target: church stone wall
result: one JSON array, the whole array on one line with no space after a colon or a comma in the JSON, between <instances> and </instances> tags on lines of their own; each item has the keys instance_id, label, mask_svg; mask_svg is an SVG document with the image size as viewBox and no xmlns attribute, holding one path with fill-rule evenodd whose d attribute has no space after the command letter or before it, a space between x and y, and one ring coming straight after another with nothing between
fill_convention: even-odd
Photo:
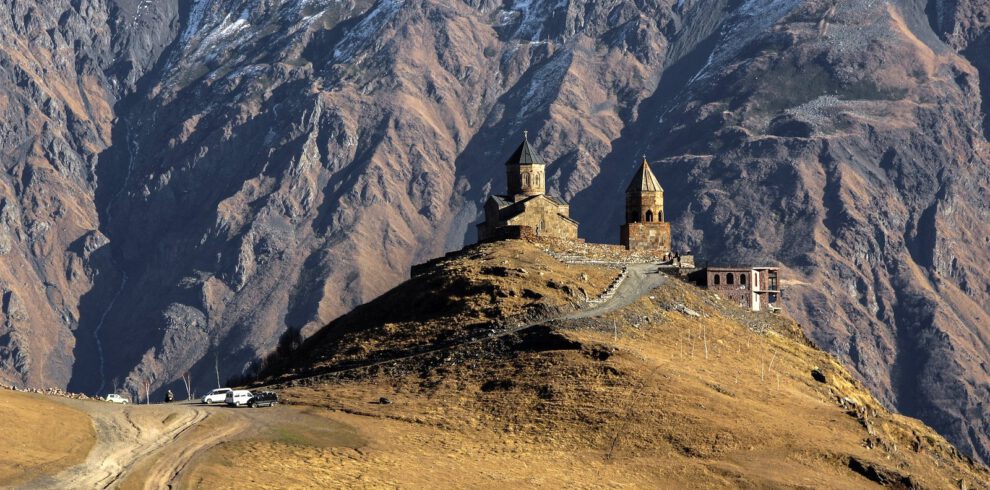
<instances>
[{"instance_id":1,"label":"church stone wall","mask_svg":"<svg viewBox=\"0 0 990 490\"><path fill-rule=\"evenodd\" d=\"M525 226L535 230L536 236L570 239L577 239L578 233L578 224L561 216L561 206L546 197L540 196L524 203L524 211L507 221L509 225L518 226Z\"/></svg>"},{"instance_id":2,"label":"church stone wall","mask_svg":"<svg viewBox=\"0 0 990 490\"><path fill-rule=\"evenodd\" d=\"M628 223L622 226L621 231L621 242L628 250L644 250L651 249L660 251L665 254L669 254L671 250L671 231L670 224L666 222L654 222L652 223Z\"/></svg>"},{"instance_id":3,"label":"church stone wall","mask_svg":"<svg viewBox=\"0 0 990 490\"><path fill-rule=\"evenodd\" d=\"M481 241L495 241L519 239L533 240L537 238L535 230L528 226L504 226L494 229L486 239Z\"/></svg>"}]
</instances>

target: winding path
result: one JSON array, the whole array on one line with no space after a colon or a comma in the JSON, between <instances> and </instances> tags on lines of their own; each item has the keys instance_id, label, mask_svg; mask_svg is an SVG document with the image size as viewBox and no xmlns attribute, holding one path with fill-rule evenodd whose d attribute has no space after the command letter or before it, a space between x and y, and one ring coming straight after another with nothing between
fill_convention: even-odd
<instances>
[{"instance_id":1,"label":"winding path","mask_svg":"<svg viewBox=\"0 0 990 490\"><path fill-rule=\"evenodd\" d=\"M627 273L625 278L615 291L612 297L607 301L593 307L578 310L572 313L562 315L548 321L559 320L571 320L595 317L603 315L629 305L666 282L668 276L659 272L656 264L629 264L627 268Z\"/></svg>"},{"instance_id":2,"label":"winding path","mask_svg":"<svg viewBox=\"0 0 990 490\"><path fill-rule=\"evenodd\" d=\"M124 480L138 465L167 448L179 450L179 457L157 459L152 467L149 476L154 476L155 480L148 479L145 488L164 488L179 471L170 471L171 467L184 466L198 450L204 449L220 442L219 438L211 444L212 439L202 440L181 437L190 429L217 414L214 409L193 405L177 405L125 406L95 402L81 402L72 400L66 403L84 411L90 416L96 433L96 441L86 460L81 464L59 473L30 482L23 488L42 489L64 489L75 488L100 489L113 487ZM246 428L248 423L229 423L222 431L222 435L229 436Z\"/></svg>"},{"instance_id":3,"label":"winding path","mask_svg":"<svg viewBox=\"0 0 990 490\"><path fill-rule=\"evenodd\" d=\"M96 434L96 443L84 463L57 474L43 477L24 486L32 489L113 488L135 474L144 481L144 488L174 488L182 474L196 455L247 432L260 421L259 417L280 416L273 411L231 410L192 404L146 405L123 406L89 401L65 400L68 404L90 415ZM480 338L469 339L440 347L386 360L314 375L309 378L325 376L396 362L510 335L540 324L600 316L631 304L668 280L653 264L632 264L627 267L626 274L607 300L599 304L572 312L525 322ZM190 433L191 429L210 422L210 429L204 433Z\"/></svg>"},{"instance_id":4,"label":"winding path","mask_svg":"<svg viewBox=\"0 0 990 490\"><path fill-rule=\"evenodd\" d=\"M513 335L523 330L539 325L560 321L597 317L631 304L666 282L667 276L660 272L657 264L628 264L625 277L606 301L593 306L554 316L541 317L537 319L528 321L500 330L495 331L490 335L480 337L468 338L425 350L417 351L383 360L366 363L280 380L279 385L291 381L325 378L379 366L383 366L442 352L452 349Z\"/></svg>"}]
</instances>

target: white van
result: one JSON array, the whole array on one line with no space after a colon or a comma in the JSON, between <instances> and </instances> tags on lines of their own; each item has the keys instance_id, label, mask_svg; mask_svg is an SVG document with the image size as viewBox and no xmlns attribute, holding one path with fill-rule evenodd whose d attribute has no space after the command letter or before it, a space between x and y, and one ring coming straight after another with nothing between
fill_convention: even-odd
<instances>
[{"instance_id":1,"label":"white van","mask_svg":"<svg viewBox=\"0 0 990 490\"><path fill-rule=\"evenodd\" d=\"M249 390L234 390L226 394L225 401L226 405L235 407L248 405L249 400L254 396Z\"/></svg>"},{"instance_id":2,"label":"white van","mask_svg":"<svg viewBox=\"0 0 990 490\"><path fill-rule=\"evenodd\" d=\"M227 388L219 388L213 390L207 394L202 398L202 403L206 404L219 403L225 403L227 394L234 390Z\"/></svg>"}]
</instances>

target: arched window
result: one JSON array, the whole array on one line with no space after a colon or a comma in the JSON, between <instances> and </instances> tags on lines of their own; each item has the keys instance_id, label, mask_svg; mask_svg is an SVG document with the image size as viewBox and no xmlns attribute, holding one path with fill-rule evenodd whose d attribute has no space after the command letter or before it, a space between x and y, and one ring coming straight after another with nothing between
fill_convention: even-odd
<instances>
[{"instance_id":1,"label":"arched window","mask_svg":"<svg viewBox=\"0 0 990 490\"><path fill-rule=\"evenodd\" d=\"M728 273L727 276L726 281L728 285L733 285L734 283L734 274L732 273Z\"/></svg>"},{"instance_id":2,"label":"arched window","mask_svg":"<svg viewBox=\"0 0 990 490\"><path fill-rule=\"evenodd\" d=\"M648 222L652 222L653 220L653 212L650 210L649 209L646 213L645 221Z\"/></svg>"},{"instance_id":3,"label":"arched window","mask_svg":"<svg viewBox=\"0 0 990 490\"><path fill-rule=\"evenodd\" d=\"M523 173L522 178L522 186L525 188L530 186L530 174L528 173Z\"/></svg>"},{"instance_id":4,"label":"arched window","mask_svg":"<svg viewBox=\"0 0 990 490\"><path fill-rule=\"evenodd\" d=\"M747 278L746 274L741 274L740 277L740 284L742 285L746 285Z\"/></svg>"},{"instance_id":5,"label":"arched window","mask_svg":"<svg viewBox=\"0 0 990 490\"><path fill-rule=\"evenodd\" d=\"M720 285L721 282L719 273L714 275L714 279L713 281L714 285Z\"/></svg>"}]
</instances>

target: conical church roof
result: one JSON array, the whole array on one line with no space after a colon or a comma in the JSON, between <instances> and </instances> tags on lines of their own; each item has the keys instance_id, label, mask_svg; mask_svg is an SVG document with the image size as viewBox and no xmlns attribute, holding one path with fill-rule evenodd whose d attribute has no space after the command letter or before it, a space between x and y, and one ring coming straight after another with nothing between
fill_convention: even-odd
<instances>
[{"instance_id":1,"label":"conical church roof","mask_svg":"<svg viewBox=\"0 0 990 490\"><path fill-rule=\"evenodd\" d=\"M640 168L637 172L626 190L626 193L647 192L663 192L663 189L655 175L653 173L644 155L642 164Z\"/></svg>"},{"instance_id":2,"label":"conical church roof","mask_svg":"<svg viewBox=\"0 0 990 490\"><path fill-rule=\"evenodd\" d=\"M545 165L545 163L541 156L533 149L528 140L528 133L524 133L524 140L522 143L506 162L506 165L531 165L536 164L541 165Z\"/></svg>"}]
</instances>

